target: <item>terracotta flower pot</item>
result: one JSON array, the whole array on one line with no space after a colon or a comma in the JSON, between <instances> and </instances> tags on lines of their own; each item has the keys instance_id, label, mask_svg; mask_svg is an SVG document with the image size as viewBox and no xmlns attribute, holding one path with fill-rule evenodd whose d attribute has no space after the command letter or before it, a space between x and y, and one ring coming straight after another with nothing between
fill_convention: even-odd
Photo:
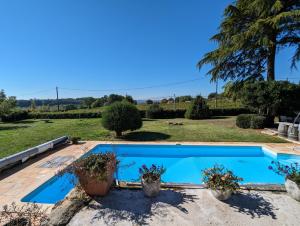
<instances>
[{"instance_id":1,"label":"terracotta flower pot","mask_svg":"<svg viewBox=\"0 0 300 226\"><path fill-rule=\"evenodd\" d=\"M161 182L160 177L159 179L150 183L146 182L143 178L142 181L142 185L144 193L147 197L155 197L159 194L161 187Z\"/></svg>"},{"instance_id":2,"label":"terracotta flower pot","mask_svg":"<svg viewBox=\"0 0 300 226\"><path fill-rule=\"evenodd\" d=\"M224 201L230 198L233 192L230 190L224 190L226 191L220 190L210 190L211 194L217 199L221 201Z\"/></svg>"},{"instance_id":3,"label":"terracotta flower pot","mask_svg":"<svg viewBox=\"0 0 300 226\"><path fill-rule=\"evenodd\" d=\"M99 180L96 176L92 176L90 175L86 172L82 170L78 170L77 169L76 174L79 180L79 182L81 186L86 193L91 196L104 196L109 192L110 188L113 183L114 179L114 174L116 167L116 160L112 160L108 165L106 175L106 180Z\"/></svg>"},{"instance_id":4,"label":"terracotta flower pot","mask_svg":"<svg viewBox=\"0 0 300 226\"><path fill-rule=\"evenodd\" d=\"M300 190L299 185L298 185L293 181L289 179L286 179L285 183L285 187L287 191L287 192L289 195L290 196L294 199L298 201L300 201Z\"/></svg>"}]
</instances>

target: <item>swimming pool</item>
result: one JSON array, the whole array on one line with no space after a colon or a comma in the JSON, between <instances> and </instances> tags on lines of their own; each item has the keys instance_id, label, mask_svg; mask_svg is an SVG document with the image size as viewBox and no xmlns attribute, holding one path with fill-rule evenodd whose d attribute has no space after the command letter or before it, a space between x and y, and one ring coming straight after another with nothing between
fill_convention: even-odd
<instances>
[{"instance_id":1,"label":"swimming pool","mask_svg":"<svg viewBox=\"0 0 300 226\"><path fill-rule=\"evenodd\" d=\"M292 155L277 154L262 147L258 146L223 146L177 145L114 145L100 144L90 151L85 155L111 151L115 152L120 162L118 169L115 176L119 181L133 182L137 182L139 179L138 169L144 164L149 165L153 164L162 165L167 169L166 173L162 177L163 182L169 183L192 184L202 184L201 177L201 171L216 164L221 164L232 171L238 176L244 178L243 184L251 183L256 184L284 184L284 178L269 170L268 167L274 159L287 164L294 162L300 162L300 156ZM74 186L69 179L75 177L70 174L66 174L61 177L55 176L22 199L21 202L30 202L54 204L63 199L70 191Z\"/></svg>"}]
</instances>

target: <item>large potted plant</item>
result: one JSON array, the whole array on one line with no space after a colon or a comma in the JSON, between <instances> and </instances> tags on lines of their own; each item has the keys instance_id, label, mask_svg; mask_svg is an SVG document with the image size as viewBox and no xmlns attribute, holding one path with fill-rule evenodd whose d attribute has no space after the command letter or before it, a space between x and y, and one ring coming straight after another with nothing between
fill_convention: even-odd
<instances>
[{"instance_id":1,"label":"large potted plant","mask_svg":"<svg viewBox=\"0 0 300 226\"><path fill-rule=\"evenodd\" d=\"M162 166L157 166L153 164L149 169L145 164L139 170L141 181L144 193L147 197L154 197L158 195L160 191L161 187L161 175L165 173L166 169Z\"/></svg>"},{"instance_id":2,"label":"large potted plant","mask_svg":"<svg viewBox=\"0 0 300 226\"><path fill-rule=\"evenodd\" d=\"M226 200L230 198L233 192L239 189L239 181L242 181L243 179L238 177L233 174L233 172L225 168L221 165L216 165L212 168L210 168L203 171L203 181L208 189L210 189L211 194L217 199L222 201Z\"/></svg>"},{"instance_id":3,"label":"large potted plant","mask_svg":"<svg viewBox=\"0 0 300 226\"><path fill-rule=\"evenodd\" d=\"M274 166L269 166L269 169L282 176L285 176L285 187L287 191L288 194L294 199L298 201L300 201L300 167L298 163L291 163L290 165L286 165L282 164L281 163L276 161L272 161L272 165Z\"/></svg>"},{"instance_id":4,"label":"large potted plant","mask_svg":"<svg viewBox=\"0 0 300 226\"><path fill-rule=\"evenodd\" d=\"M69 166L68 170L75 174L78 179L80 185L87 194L91 196L105 196L108 192L114 180L114 174L116 167L117 162L116 157L114 153L101 153L99 154L95 154L89 155L76 161Z\"/></svg>"}]
</instances>

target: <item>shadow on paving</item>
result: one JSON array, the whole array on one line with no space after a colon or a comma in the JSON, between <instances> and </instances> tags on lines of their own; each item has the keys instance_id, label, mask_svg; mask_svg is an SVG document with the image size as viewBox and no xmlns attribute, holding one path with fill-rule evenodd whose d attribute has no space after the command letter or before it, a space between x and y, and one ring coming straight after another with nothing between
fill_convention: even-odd
<instances>
[{"instance_id":1,"label":"shadow on paving","mask_svg":"<svg viewBox=\"0 0 300 226\"><path fill-rule=\"evenodd\" d=\"M250 217L252 218L259 218L263 216L268 216L273 218L271 219L277 219L276 215L274 212L274 206L260 195L255 193L239 193L235 195L234 195L228 200L225 202L228 204L233 208L237 210L240 214L241 213L252 216Z\"/></svg>"},{"instance_id":2,"label":"shadow on paving","mask_svg":"<svg viewBox=\"0 0 300 226\"><path fill-rule=\"evenodd\" d=\"M149 218L155 214L159 214L163 217L168 214L161 211L165 208L160 208L159 212L155 213L155 209L160 206L167 204L172 206L178 209L184 213L188 214L188 210L181 206L183 204L189 202L194 202L195 199L198 199L193 195L188 195L184 193L179 191L165 190L161 191L158 197L152 198L145 198L143 191L133 190L128 190L127 192L114 190L107 196L102 198L98 198L94 200L95 202L90 203L87 208L89 209L96 210L96 214L92 219L91 223L95 221L102 220L108 225L113 225L121 221L126 221L130 220L138 225L146 225Z\"/></svg>"},{"instance_id":3,"label":"shadow on paving","mask_svg":"<svg viewBox=\"0 0 300 226\"><path fill-rule=\"evenodd\" d=\"M125 134L122 138L123 140L134 141L152 141L165 140L171 137L170 136L170 135L164 133L154 132L143 131L140 131L136 132L132 132Z\"/></svg>"}]
</instances>

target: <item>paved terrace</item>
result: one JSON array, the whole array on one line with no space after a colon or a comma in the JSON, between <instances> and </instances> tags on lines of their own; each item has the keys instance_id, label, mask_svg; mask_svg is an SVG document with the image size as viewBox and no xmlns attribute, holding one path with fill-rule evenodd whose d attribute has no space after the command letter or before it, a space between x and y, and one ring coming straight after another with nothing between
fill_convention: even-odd
<instances>
[{"instance_id":1,"label":"paved terrace","mask_svg":"<svg viewBox=\"0 0 300 226\"><path fill-rule=\"evenodd\" d=\"M73 145L65 147L55 151L51 151L47 153L28 161L24 164L13 168L0 174L0 206L14 202L19 203L22 198L38 187L52 177L61 168L78 158L98 144L116 144L120 143L141 144L141 142L138 143L134 142L96 142L90 141L80 145ZM212 143L190 142L180 142L181 144L200 145L238 145L259 146L261 145L275 152L282 153L300 154L300 151L293 150L296 145L292 143L276 144L243 143L218 143L210 142ZM179 142L146 142L142 144L175 144Z\"/></svg>"}]
</instances>

